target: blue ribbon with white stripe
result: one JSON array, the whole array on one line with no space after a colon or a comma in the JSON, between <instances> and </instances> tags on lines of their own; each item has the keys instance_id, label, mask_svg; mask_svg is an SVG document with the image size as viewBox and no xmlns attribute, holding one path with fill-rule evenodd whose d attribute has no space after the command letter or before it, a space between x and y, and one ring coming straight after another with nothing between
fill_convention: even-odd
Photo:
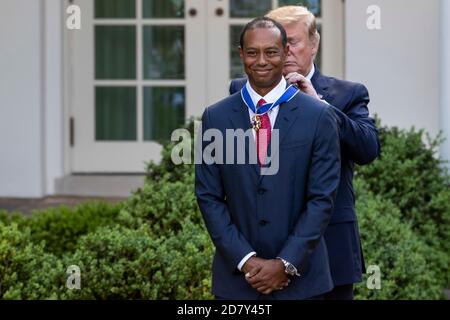
<instances>
[{"instance_id":1,"label":"blue ribbon with white stripe","mask_svg":"<svg viewBox=\"0 0 450 320\"><path fill-rule=\"evenodd\" d=\"M245 84L241 90L241 96L243 100L247 107L253 111L257 115L262 115L268 112L272 109L279 105L292 99L300 90L296 87L292 85L288 86L282 95L278 100L273 103L268 103L263 105L258 108L254 105L246 85Z\"/></svg>"}]
</instances>

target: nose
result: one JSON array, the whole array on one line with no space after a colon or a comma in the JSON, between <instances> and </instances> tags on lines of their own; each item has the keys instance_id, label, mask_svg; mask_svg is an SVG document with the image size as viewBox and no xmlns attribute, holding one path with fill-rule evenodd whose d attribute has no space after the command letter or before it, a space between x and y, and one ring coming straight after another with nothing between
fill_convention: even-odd
<instances>
[{"instance_id":1,"label":"nose","mask_svg":"<svg viewBox=\"0 0 450 320\"><path fill-rule=\"evenodd\" d=\"M260 53L262 54L259 54L257 62L258 65L266 65L267 63L266 57L265 57L264 53Z\"/></svg>"}]
</instances>

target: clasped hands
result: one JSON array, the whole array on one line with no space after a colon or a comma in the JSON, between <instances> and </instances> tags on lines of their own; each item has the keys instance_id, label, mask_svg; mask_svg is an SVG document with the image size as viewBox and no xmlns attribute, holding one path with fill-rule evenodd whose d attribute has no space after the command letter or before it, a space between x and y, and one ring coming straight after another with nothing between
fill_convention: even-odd
<instances>
[{"instance_id":1,"label":"clasped hands","mask_svg":"<svg viewBox=\"0 0 450 320\"><path fill-rule=\"evenodd\" d=\"M243 273L244 272L246 281L255 289L259 292L267 295L276 290L281 290L289 285L290 280L285 271L284 263L279 259L270 259L268 260L254 256L248 259L242 268Z\"/></svg>"}]
</instances>

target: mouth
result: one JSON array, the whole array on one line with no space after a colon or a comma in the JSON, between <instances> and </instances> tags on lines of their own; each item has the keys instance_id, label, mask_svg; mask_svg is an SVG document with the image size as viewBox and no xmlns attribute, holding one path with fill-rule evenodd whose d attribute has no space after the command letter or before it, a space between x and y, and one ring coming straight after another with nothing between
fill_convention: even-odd
<instances>
[{"instance_id":1,"label":"mouth","mask_svg":"<svg viewBox=\"0 0 450 320\"><path fill-rule=\"evenodd\" d=\"M295 66L296 66L296 63L294 62L286 62L284 65L284 67Z\"/></svg>"},{"instance_id":2,"label":"mouth","mask_svg":"<svg viewBox=\"0 0 450 320\"><path fill-rule=\"evenodd\" d=\"M271 69L257 69L253 71L258 75L263 76L268 75L271 71Z\"/></svg>"}]
</instances>

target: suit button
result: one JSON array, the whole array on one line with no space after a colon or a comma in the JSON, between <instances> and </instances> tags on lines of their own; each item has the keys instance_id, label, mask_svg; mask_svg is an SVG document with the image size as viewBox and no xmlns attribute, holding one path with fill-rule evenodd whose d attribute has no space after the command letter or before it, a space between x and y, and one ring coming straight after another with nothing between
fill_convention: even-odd
<instances>
[{"instance_id":1,"label":"suit button","mask_svg":"<svg viewBox=\"0 0 450 320\"><path fill-rule=\"evenodd\" d=\"M260 220L259 223L260 226L264 226L269 222L265 220L264 220Z\"/></svg>"},{"instance_id":2,"label":"suit button","mask_svg":"<svg viewBox=\"0 0 450 320\"><path fill-rule=\"evenodd\" d=\"M260 188L257 190L258 194L260 194L261 195L265 193L265 189Z\"/></svg>"}]
</instances>

